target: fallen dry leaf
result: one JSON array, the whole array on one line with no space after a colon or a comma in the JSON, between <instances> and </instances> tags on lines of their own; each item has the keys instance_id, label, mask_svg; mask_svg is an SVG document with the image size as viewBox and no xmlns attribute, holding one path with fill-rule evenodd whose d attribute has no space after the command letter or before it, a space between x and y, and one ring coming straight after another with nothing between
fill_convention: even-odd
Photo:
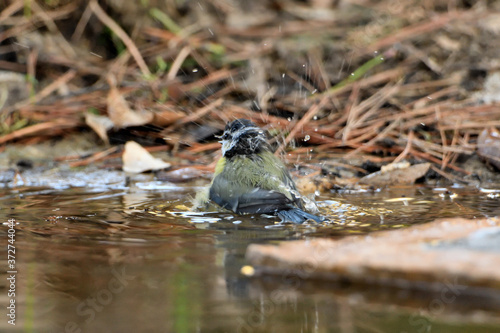
<instances>
[{"instance_id":1,"label":"fallen dry leaf","mask_svg":"<svg viewBox=\"0 0 500 333\"><path fill-rule=\"evenodd\" d=\"M364 177L359 180L360 184L364 184L378 186L401 184L413 184L417 179L422 177L426 174L430 167L430 163L421 163L423 164L418 164L405 168L397 167L387 168L388 171L381 171L373 173Z\"/></svg>"},{"instance_id":2,"label":"fallen dry leaf","mask_svg":"<svg viewBox=\"0 0 500 333\"><path fill-rule=\"evenodd\" d=\"M106 116L97 115L90 113L86 113L85 117L85 121L88 126L91 127L104 142L109 143L107 132L109 130L114 126L113 121Z\"/></svg>"},{"instance_id":3,"label":"fallen dry leaf","mask_svg":"<svg viewBox=\"0 0 500 333\"><path fill-rule=\"evenodd\" d=\"M123 165L123 171L133 173L139 173L147 171L164 169L170 167L171 164L163 161L163 160L154 157L146 150L142 146L137 143L133 141L128 141L125 145L125 149L122 157Z\"/></svg>"},{"instance_id":4,"label":"fallen dry leaf","mask_svg":"<svg viewBox=\"0 0 500 333\"><path fill-rule=\"evenodd\" d=\"M123 128L131 126L140 126L151 122L154 117L154 113L144 110L138 112L131 110L126 100L116 87L114 78L109 78L110 88L107 98L107 109L108 115L116 128Z\"/></svg>"},{"instance_id":5,"label":"fallen dry leaf","mask_svg":"<svg viewBox=\"0 0 500 333\"><path fill-rule=\"evenodd\" d=\"M174 123L178 120L182 118L186 117L186 115L180 112L174 111L167 110L163 111L154 113L153 117L152 124L161 127L165 127Z\"/></svg>"}]
</instances>

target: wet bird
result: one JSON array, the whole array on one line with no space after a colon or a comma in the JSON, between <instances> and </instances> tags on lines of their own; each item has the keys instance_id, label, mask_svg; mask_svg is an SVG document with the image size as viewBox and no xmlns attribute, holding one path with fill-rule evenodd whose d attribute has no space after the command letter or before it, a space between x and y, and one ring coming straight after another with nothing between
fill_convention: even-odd
<instances>
[{"instance_id":1,"label":"wet bird","mask_svg":"<svg viewBox=\"0 0 500 333\"><path fill-rule=\"evenodd\" d=\"M277 215L284 222L302 223L310 219L319 222L324 221L321 217L305 212L301 196L287 169L280 159L273 154L271 147L267 140L265 132L252 122L246 119L237 119L227 124L221 138L222 150L222 156L216 165L214 177L208 191L208 199L222 207L239 214L270 214Z\"/></svg>"}]
</instances>

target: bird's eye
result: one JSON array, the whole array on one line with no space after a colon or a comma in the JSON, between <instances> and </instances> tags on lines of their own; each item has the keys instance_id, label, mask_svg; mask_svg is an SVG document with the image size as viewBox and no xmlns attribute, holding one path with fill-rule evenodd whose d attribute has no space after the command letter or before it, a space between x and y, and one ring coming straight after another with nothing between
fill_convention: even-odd
<instances>
[{"instance_id":1,"label":"bird's eye","mask_svg":"<svg viewBox=\"0 0 500 333\"><path fill-rule=\"evenodd\" d=\"M221 138L223 140L227 140L231 138L231 136L228 132L224 132L224 133Z\"/></svg>"}]
</instances>

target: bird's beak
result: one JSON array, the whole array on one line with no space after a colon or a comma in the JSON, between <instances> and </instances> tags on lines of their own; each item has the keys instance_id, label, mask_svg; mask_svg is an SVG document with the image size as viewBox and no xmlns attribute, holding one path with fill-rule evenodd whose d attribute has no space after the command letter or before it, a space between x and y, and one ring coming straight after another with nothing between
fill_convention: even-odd
<instances>
[{"instance_id":1,"label":"bird's beak","mask_svg":"<svg viewBox=\"0 0 500 333\"><path fill-rule=\"evenodd\" d=\"M233 140L220 140L222 141L218 141L222 144L221 151L222 149L222 156L225 156L225 153L231 149L233 148L234 144L232 141Z\"/></svg>"}]
</instances>

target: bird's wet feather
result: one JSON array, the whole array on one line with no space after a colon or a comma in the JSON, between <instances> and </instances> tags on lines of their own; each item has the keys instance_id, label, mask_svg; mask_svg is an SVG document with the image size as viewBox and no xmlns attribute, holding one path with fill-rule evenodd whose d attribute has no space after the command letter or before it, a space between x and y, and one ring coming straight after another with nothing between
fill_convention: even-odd
<instances>
[{"instance_id":1,"label":"bird's wet feather","mask_svg":"<svg viewBox=\"0 0 500 333\"><path fill-rule=\"evenodd\" d=\"M302 199L287 169L280 159L273 154L269 145L264 131L248 120L240 119L232 122L227 125L221 141L223 155L216 165L214 177L209 189L209 199L222 207L240 214L252 213L269 214L274 214L278 216L284 221L290 221L296 223L301 223L309 219L321 221L321 218L303 211Z\"/></svg>"}]
</instances>

